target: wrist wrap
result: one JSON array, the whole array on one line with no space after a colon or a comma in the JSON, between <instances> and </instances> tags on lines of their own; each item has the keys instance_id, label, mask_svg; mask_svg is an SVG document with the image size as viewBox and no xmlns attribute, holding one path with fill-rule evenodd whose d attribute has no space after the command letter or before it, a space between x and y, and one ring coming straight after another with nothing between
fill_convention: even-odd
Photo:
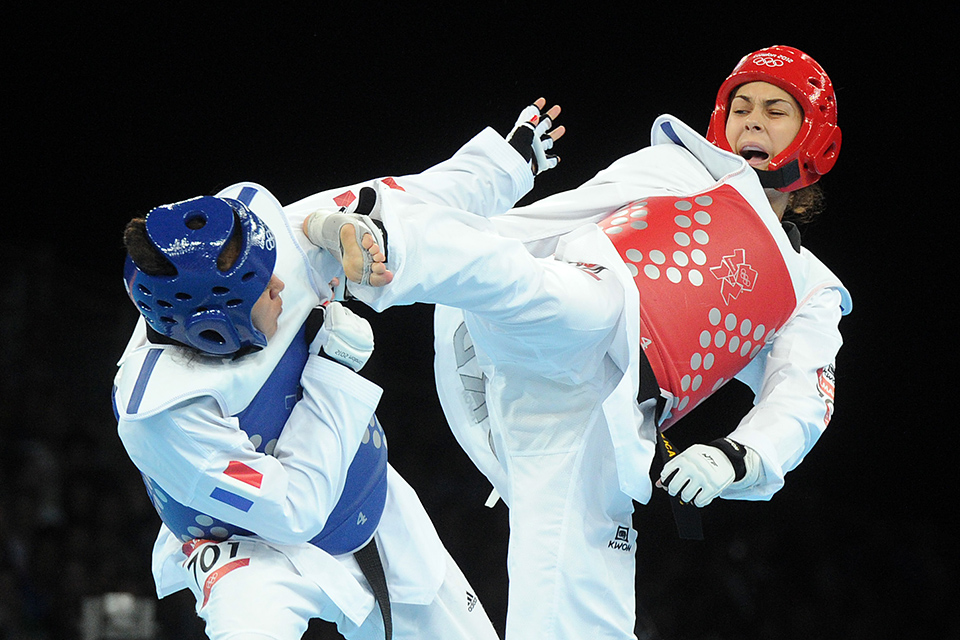
<instances>
[{"instance_id":1,"label":"wrist wrap","mask_svg":"<svg viewBox=\"0 0 960 640\"><path fill-rule=\"evenodd\" d=\"M746 457L746 448L742 445L728 438L720 438L708 444L722 451L730 461L734 469L735 475L734 482L738 481L744 478L746 474L745 455Z\"/></svg>"}]
</instances>

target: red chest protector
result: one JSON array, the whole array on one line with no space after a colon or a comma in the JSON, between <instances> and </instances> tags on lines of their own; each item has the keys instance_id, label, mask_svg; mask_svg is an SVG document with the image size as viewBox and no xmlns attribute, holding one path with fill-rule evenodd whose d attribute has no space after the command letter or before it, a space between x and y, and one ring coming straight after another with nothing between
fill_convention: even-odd
<instances>
[{"instance_id":1,"label":"red chest protector","mask_svg":"<svg viewBox=\"0 0 960 640\"><path fill-rule=\"evenodd\" d=\"M725 184L699 195L685 198L653 197L630 203L599 224L611 240L632 274L640 294L640 340L660 387L674 396L669 416L660 427L666 429L740 372L791 316L797 303L790 275L777 244L761 218L734 188Z\"/></svg>"}]
</instances>

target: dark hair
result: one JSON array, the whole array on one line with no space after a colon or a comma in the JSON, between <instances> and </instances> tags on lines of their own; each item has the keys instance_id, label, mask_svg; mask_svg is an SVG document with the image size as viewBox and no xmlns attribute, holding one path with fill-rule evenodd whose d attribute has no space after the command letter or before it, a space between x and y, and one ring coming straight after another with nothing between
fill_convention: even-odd
<instances>
[{"instance_id":1,"label":"dark hair","mask_svg":"<svg viewBox=\"0 0 960 640\"><path fill-rule=\"evenodd\" d=\"M134 218L126 224L123 235L123 242L128 254L139 269L151 276L177 276L177 270L173 265L155 246L150 240L146 231L145 218Z\"/></svg>"},{"instance_id":2,"label":"dark hair","mask_svg":"<svg viewBox=\"0 0 960 640\"><path fill-rule=\"evenodd\" d=\"M802 225L810 223L823 213L825 201L824 191L818 182L790 193L790 198L783 216L783 220Z\"/></svg>"},{"instance_id":3,"label":"dark hair","mask_svg":"<svg viewBox=\"0 0 960 640\"><path fill-rule=\"evenodd\" d=\"M131 258L140 270L151 276L177 276L177 271L175 267L151 241L146 230L146 219L137 217L129 221L124 229L123 240L126 249ZM236 261L239 255L242 243L241 230L242 226L238 217L234 213L234 228L229 239L217 259L217 266L220 271L227 271ZM188 221L187 226L195 229L193 221Z\"/></svg>"}]
</instances>

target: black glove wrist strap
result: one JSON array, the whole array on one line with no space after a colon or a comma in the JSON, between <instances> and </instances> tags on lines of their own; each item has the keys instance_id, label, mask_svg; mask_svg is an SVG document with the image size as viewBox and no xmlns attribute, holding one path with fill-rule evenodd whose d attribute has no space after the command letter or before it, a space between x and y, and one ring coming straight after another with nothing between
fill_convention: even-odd
<instances>
[{"instance_id":1,"label":"black glove wrist strap","mask_svg":"<svg viewBox=\"0 0 960 640\"><path fill-rule=\"evenodd\" d=\"M509 143L527 162L532 161L534 152L532 146L534 129L530 125L525 123L516 129L512 134Z\"/></svg>"},{"instance_id":2,"label":"black glove wrist strap","mask_svg":"<svg viewBox=\"0 0 960 640\"><path fill-rule=\"evenodd\" d=\"M745 455L746 457L746 448L742 445L728 438L720 438L708 444L722 451L730 461L734 469L735 475L735 482L744 478L746 474Z\"/></svg>"}]
</instances>

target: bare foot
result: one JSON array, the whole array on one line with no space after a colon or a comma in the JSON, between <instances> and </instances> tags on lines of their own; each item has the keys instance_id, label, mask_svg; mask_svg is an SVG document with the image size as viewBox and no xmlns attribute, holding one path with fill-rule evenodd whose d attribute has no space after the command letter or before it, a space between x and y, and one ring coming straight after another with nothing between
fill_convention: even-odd
<instances>
[{"instance_id":1,"label":"bare foot","mask_svg":"<svg viewBox=\"0 0 960 640\"><path fill-rule=\"evenodd\" d=\"M370 286L381 287L391 283L394 274L385 266L386 257L371 234L367 233L362 236L361 245L357 245L354 224L344 224L340 230L340 240L343 254L342 265L346 276L351 282L359 283L363 275L364 251L372 256L373 262L371 266Z\"/></svg>"}]
</instances>

